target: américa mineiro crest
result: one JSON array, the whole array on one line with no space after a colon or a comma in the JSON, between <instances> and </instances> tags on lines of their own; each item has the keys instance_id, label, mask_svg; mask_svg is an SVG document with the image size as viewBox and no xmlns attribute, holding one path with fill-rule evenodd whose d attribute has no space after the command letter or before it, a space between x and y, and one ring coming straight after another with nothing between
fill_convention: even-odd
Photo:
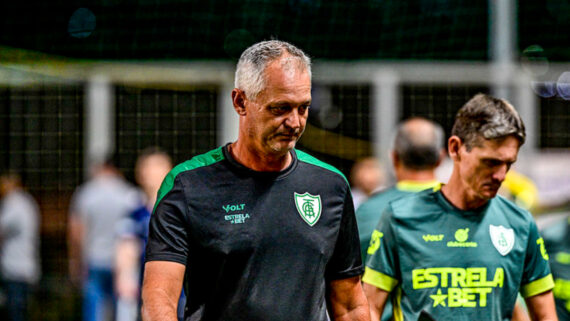
<instances>
[{"instance_id":1,"label":"am\u00e9rica mineiro crest","mask_svg":"<svg viewBox=\"0 0 570 321\"><path fill-rule=\"evenodd\" d=\"M509 253L512 249L515 243L515 239L514 230L510 228L507 228L501 225L497 226L493 225L489 225L489 231L492 243L499 253L503 256Z\"/></svg>"},{"instance_id":2,"label":"am\u00e9rica mineiro crest","mask_svg":"<svg viewBox=\"0 0 570 321\"><path fill-rule=\"evenodd\" d=\"M301 217L308 225L312 226L316 224L319 219L321 215L322 208L320 195L312 195L307 192L303 194L301 194L294 192L294 197L295 203L297 210Z\"/></svg>"}]
</instances>

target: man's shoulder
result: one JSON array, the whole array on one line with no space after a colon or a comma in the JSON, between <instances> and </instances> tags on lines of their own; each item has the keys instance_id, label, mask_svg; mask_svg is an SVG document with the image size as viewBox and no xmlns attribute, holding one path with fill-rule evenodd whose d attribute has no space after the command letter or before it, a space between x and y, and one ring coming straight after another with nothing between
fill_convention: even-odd
<instances>
[{"instance_id":1,"label":"man's shoulder","mask_svg":"<svg viewBox=\"0 0 570 321\"><path fill-rule=\"evenodd\" d=\"M177 177L182 174L191 172L217 163L225 159L222 147L218 147L205 153L195 156L188 160L175 166L165 177L159 190L157 201L155 205L159 203L161 199L173 189L175 185Z\"/></svg>"},{"instance_id":2,"label":"man's shoulder","mask_svg":"<svg viewBox=\"0 0 570 321\"><path fill-rule=\"evenodd\" d=\"M33 196L24 190L20 190L18 191L14 191L7 195L3 201L4 207L6 209L12 209L8 212L13 212L16 216L23 215L34 214L38 212L39 208L37 203Z\"/></svg>"},{"instance_id":3,"label":"man's shoulder","mask_svg":"<svg viewBox=\"0 0 570 321\"><path fill-rule=\"evenodd\" d=\"M499 211L505 215L512 217L510 218L516 217L520 219L521 221L525 222L534 221L534 219L529 211L520 207L513 202L498 194L497 196L490 200L490 208Z\"/></svg>"},{"instance_id":4,"label":"man's shoulder","mask_svg":"<svg viewBox=\"0 0 570 321\"><path fill-rule=\"evenodd\" d=\"M348 184L348 181L343 173L335 167L325 162L324 162L309 154L300 150L295 149L295 151L298 161L302 163L312 165L316 168L333 174L340 177Z\"/></svg>"},{"instance_id":5,"label":"man's shoulder","mask_svg":"<svg viewBox=\"0 0 570 321\"><path fill-rule=\"evenodd\" d=\"M412 218L417 219L426 215L430 215L435 212L439 213L441 208L436 197L437 189L429 189L419 192L413 193L409 193L395 199L389 203L389 207L395 218L400 219L405 219Z\"/></svg>"},{"instance_id":6,"label":"man's shoulder","mask_svg":"<svg viewBox=\"0 0 570 321\"><path fill-rule=\"evenodd\" d=\"M180 173L189 171L208 166L216 163L223 160L225 157L222 150L222 146L204 153L195 156L188 160L181 163L176 166L169 172L168 176L176 177Z\"/></svg>"},{"instance_id":7,"label":"man's shoulder","mask_svg":"<svg viewBox=\"0 0 570 321\"><path fill-rule=\"evenodd\" d=\"M395 186L392 186L376 193L369 197L366 201L362 203L358 210L360 212L372 211L376 212L383 209L387 206L389 202L408 195L411 193L398 190Z\"/></svg>"}]
</instances>

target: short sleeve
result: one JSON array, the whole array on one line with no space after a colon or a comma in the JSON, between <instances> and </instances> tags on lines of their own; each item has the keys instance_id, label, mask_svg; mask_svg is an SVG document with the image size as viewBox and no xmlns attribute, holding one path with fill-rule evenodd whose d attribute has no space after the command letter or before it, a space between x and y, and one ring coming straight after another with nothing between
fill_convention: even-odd
<instances>
[{"instance_id":1,"label":"short sleeve","mask_svg":"<svg viewBox=\"0 0 570 321\"><path fill-rule=\"evenodd\" d=\"M163 193L164 196L159 200L150 219L148 240L146 248L145 261L171 261L183 264L185 265L189 254L188 243L187 207L183 184L178 179L174 179L172 184L163 184L159 193ZM169 190L162 190L166 188Z\"/></svg>"},{"instance_id":2,"label":"short sleeve","mask_svg":"<svg viewBox=\"0 0 570 321\"><path fill-rule=\"evenodd\" d=\"M335 246L334 252L327 265L326 272L326 280L333 280L354 277L363 273L363 269L358 232L353 202L350 192L347 191L344 201L343 213L340 226L339 232Z\"/></svg>"},{"instance_id":3,"label":"short sleeve","mask_svg":"<svg viewBox=\"0 0 570 321\"><path fill-rule=\"evenodd\" d=\"M373 232L367 252L367 258L365 272L363 278L363 282L373 285L381 289L389 292L393 290L399 282L399 278L396 245L397 242L392 221L393 216L391 206L388 206L383 212L376 228Z\"/></svg>"},{"instance_id":4,"label":"short sleeve","mask_svg":"<svg viewBox=\"0 0 570 321\"><path fill-rule=\"evenodd\" d=\"M530 229L525 260L525 265L523 270L523 274L521 282L521 287L520 291L523 297L527 298L547 291L554 287L554 282L550 270L548 260L549 259L544 242L543 238L539 235L537 227L533 219L530 223Z\"/></svg>"},{"instance_id":5,"label":"short sleeve","mask_svg":"<svg viewBox=\"0 0 570 321\"><path fill-rule=\"evenodd\" d=\"M19 233L20 225L18 218L22 215L19 215L17 208L16 209L13 203L15 202L4 199L0 204L0 233L4 239L8 239Z\"/></svg>"},{"instance_id":6,"label":"short sleeve","mask_svg":"<svg viewBox=\"0 0 570 321\"><path fill-rule=\"evenodd\" d=\"M81 208L84 201L83 200L84 190L83 186L79 186L74 192L71 198L71 199L69 207L69 212L70 216L77 216L81 217L83 212Z\"/></svg>"},{"instance_id":7,"label":"short sleeve","mask_svg":"<svg viewBox=\"0 0 570 321\"><path fill-rule=\"evenodd\" d=\"M137 236L137 223L134 217L134 212L133 212L118 221L115 228L117 237L120 239L124 239L133 238Z\"/></svg>"}]
</instances>

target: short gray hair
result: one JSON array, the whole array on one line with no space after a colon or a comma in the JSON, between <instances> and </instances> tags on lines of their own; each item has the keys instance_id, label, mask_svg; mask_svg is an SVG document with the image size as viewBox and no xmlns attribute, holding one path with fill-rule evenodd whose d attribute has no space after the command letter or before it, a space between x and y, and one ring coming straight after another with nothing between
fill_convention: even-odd
<instances>
[{"instance_id":1,"label":"short gray hair","mask_svg":"<svg viewBox=\"0 0 570 321\"><path fill-rule=\"evenodd\" d=\"M525 127L523 121L516 110L508 101L480 93L476 95L465 104L458 112L452 130L452 135L459 137L466 146L468 152L474 147L480 145L482 139L488 140L499 139L512 135L519 141L519 146L523 145L526 138Z\"/></svg>"},{"instance_id":2,"label":"short gray hair","mask_svg":"<svg viewBox=\"0 0 570 321\"><path fill-rule=\"evenodd\" d=\"M235 75L235 88L243 90L249 99L255 99L258 94L265 88L265 69L269 63L281 57L282 55L287 54L296 59L299 66L306 69L311 77L311 60L303 51L291 44L283 41L273 40L260 42L253 45L246 49L242 54L238 62Z\"/></svg>"},{"instance_id":3,"label":"short gray hair","mask_svg":"<svg viewBox=\"0 0 570 321\"><path fill-rule=\"evenodd\" d=\"M417 170L422 170L435 168L439 163L444 144L444 131L440 125L430 120L419 117L415 117L402 122L398 127L393 145L393 149L399 159L406 168ZM423 123L424 126L419 127L413 125Z\"/></svg>"}]
</instances>

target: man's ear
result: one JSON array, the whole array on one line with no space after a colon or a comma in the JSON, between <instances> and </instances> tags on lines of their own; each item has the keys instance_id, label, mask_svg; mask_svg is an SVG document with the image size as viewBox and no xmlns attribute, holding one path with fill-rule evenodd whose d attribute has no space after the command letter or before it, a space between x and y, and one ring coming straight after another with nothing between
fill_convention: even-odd
<instances>
[{"instance_id":1,"label":"man's ear","mask_svg":"<svg viewBox=\"0 0 570 321\"><path fill-rule=\"evenodd\" d=\"M245 103L246 97L245 92L235 87L232 91L232 100L234 108L236 111L240 116L244 116L246 114L246 110Z\"/></svg>"},{"instance_id":2,"label":"man's ear","mask_svg":"<svg viewBox=\"0 0 570 321\"><path fill-rule=\"evenodd\" d=\"M457 136L454 135L449 138L448 143L448 151L450 158L454 161L460 161L461 157L460 154L460 150L463 144L462 139Z\"/></svg>"},{"instance_id":3,"label":"man's ear","mask_svg":"<svg viewBox=\"0 0 570 321\"><path fill-rule=\"evenodd\" d=\"M395 168L399 165L400 161L400 160L397 154L393 149L390 153L390 155L392 162L394 168Z\"/></svg>"}]
</instances>

